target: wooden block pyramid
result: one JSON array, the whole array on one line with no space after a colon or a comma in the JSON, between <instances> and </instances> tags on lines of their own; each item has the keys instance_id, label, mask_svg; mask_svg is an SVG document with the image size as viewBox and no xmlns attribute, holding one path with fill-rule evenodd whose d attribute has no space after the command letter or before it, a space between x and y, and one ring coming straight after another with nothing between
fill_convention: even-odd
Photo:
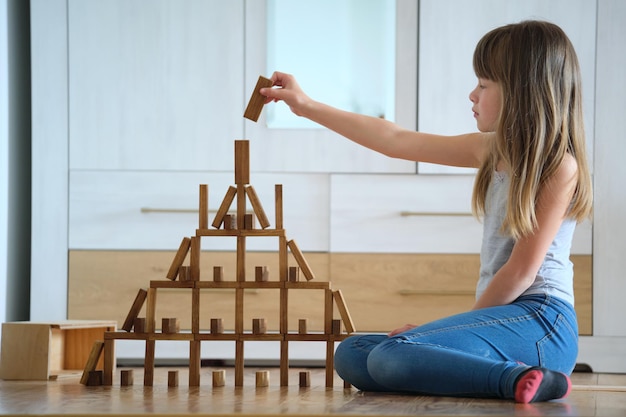
<instances>
[{"instance_id":1,"label":"wooden block pyramid","mask_svg":"<svg viewBox=\"0 0 626 417\"><path fill-rule=\"evenodd\" d=\"M250 183L249 158L249 141L235 140L235 185L229 187L209 228L208 185L201 184L199 190L199 226L194 236L184 237L164 279L151 281L148 289L139 289L121 331L106 332L104 338L104 362L103 385L113 385L114 356L114 344L116 340L145 340L144 386L153 386L155 342L165 340L177 340L189 343L189 386L200 386L201 343L222 340L235 341L235 386L244 386L244 344L249 341L276 341L280 343L280 386L288 386L289 342L326 342L326 387L333 387L334 342L345 339L355 328L340 290L333 291L329 281L317 282L312 269L294 240L288 240L283 224L283 203L282 184L275 185L275 225L273 229L254 188ZM319 307L324 311L324 332L307 333L305 320L300 319L297 333L288 332L288 295L291 289L318 291L324 291L324 305ZM244 332L244 289L275 289L279 294L279 332L267 332L264 318L255 319L253 332ZM226 236L237 238L236 280L225 281L221 267L214 267L212 273L202 275L200 269L201 238L215 239ZM234 331L225 332L220 319L211 319L211 329L200 329L200 295L203 290L216 288L234 289L235 305L235 320ZM179 332L178 318L162 317L162 332L155 331L157 292L170 289L187 290L191 293L191 332ZM246 281L246 241L257 237L274 237L278 239L278 280L269 280L266 268L257 267L253 275L253 281ZM290 252L298 266L288 266ZM246 213L248 200L255 217ZM236 208L236 215L227 214L234 203ZM341 320L334 319L335 304ZM145 303L145 317L138 317ZM307 280L298 280L299 270ZM260 228L255 229L255 218ZM187 258L190 265L183 265ZM341 331L342 323L346 333ZM230 292L223 296L232 296Z\"/></svg>"}]
</instances>

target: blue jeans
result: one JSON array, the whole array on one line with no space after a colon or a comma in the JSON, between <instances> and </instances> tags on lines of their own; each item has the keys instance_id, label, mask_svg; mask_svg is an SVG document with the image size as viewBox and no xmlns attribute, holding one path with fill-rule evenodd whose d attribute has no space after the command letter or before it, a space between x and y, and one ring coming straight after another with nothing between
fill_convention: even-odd
<instances>
[{"instance_id":1,"label":"blue jeans","mask_svg":"<svg viewBox=\"0 0 626 417\"><path fill-rule=\"evenodd\" d=\"M381 334L351 336L340 343L335 354L335 368L339 376L359 389L365 391L409 392L433 395L514 398L515 382L518 376L531 366L539 366L570 375L574 367L578 351L577 321L575 311L570 304L557 298L544 295L522 296L509 305L488 308L463 313L422 325L393 337Z\"/></svg>"}]
</instances>

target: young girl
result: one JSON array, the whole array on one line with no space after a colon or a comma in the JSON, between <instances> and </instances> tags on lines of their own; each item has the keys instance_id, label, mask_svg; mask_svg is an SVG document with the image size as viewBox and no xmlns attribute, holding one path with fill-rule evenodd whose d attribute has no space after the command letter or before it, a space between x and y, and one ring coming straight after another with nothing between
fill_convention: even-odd
<instances>
[{"instance_id":1,"label":"young girl","mask_svg":"<svg viewBox=\"0 0 626 417\"><path fill-rule=\"evenodd\" d=\"M541 21L526 21L492 30L479 41L472 60L479 83L469 96L479 132L447 137L405 130L387 121L343 111L315 101L306 96L291 75L275 72L272 77L275 87L260 90L268 101L284 101L293 112L329 128L357 143L391 157L478 169L471 206L484 223L480 276L478 280L475 305L471 311L418 326L408 324L385 335L358 335L347 338L336 348L335 369L343 379L364 391L392 391L455 396L498 397L525 403L564 398L572 387L568 375L573 370L577 354L577 323L573 303L573 270L569 259L571 242L576 223L591 215L592 192L584 139L580 75L576 55L568 38L558 26Z\"/></svg>"}]
</instances>

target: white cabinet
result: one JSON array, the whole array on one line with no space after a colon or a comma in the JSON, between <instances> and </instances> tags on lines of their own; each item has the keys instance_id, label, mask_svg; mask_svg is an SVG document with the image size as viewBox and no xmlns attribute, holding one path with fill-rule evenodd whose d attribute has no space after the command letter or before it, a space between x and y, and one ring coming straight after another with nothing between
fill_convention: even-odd
<instances>
[{"instance_id":1,"label":"white cabinet","mask_svg":"<svg viewBox=\"0 0 626 417\"><path fill-rule=\"evenodd\" d=\"M69 248L80 250L176 250L183 236L194 236L198 225L199 184L209 184L209 224L211 224L229 186L234 184L233 173L165 172L86 171L70 173L70 219ZM328 176L321 174L283 174L253 173L250 180L270 222L274 226L275 212L275 184L283 184L283 198L284 226L289 239L295 239L303 251L327 252L329 239L328 196ZM278 239L269 238L248 239L247 249L251 251L278 251ZM236 250L236 239L206 239L202 240L202 250ZM233 204L231 211L237 210Z\"/></svg>"},{"instance_id":2,"label":"white cabinet","mask_svg":"<svg viewBox=\"0 0 626 417\"><path fill-rule=\"evenodd\" d=\"M419 51L418 130L443 134L458 134L477 130L468 95L477 82L472 65L473 52L479 39L490 30L502 25L529 19L539 19L551 21L561 26L572 42L579 58L583 81L583 92L586 128L589 154L592 162L594 122L595 51L596 17L596 1L582 0L532 0L515 2L496 0L483 0L477 3L461 0L420 0ZM469 173L470 169L454 168L419 163L418 173Z\"/></svg>"},{"instance_id":3,"label":"white cabinet","mask_svg":"<svg viewBox=\"0 0 626 417\"><path fill-rule=\"evenodd\" d=\"M68 9L70 169L135 170L230 170L233 158L232 140L242 138L244 102L244 25L243 0L181 0L129 1L125 0L95 1L69 0Z\"/></svg>"}]
</instances>

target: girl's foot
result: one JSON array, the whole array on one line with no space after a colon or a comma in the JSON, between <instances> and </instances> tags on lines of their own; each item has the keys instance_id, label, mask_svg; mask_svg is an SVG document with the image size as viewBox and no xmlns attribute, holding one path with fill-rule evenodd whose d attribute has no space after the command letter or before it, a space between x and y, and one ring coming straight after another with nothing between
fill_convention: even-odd
<instances>
[{"instance_id":1,"label":"girl's foot","mask_svg":"<svg viewBox=\"0 0 626 417\"><path fill-rule=\"evenodd\" d=\"M568 395L571 389L571 382L568 376L562 373L553 371L543 368L533 367L521 374L518 378L515 385L515 401L519 403L526 403L546 401L550 400L563 398Z\"/></svg>"}]
</instances>

